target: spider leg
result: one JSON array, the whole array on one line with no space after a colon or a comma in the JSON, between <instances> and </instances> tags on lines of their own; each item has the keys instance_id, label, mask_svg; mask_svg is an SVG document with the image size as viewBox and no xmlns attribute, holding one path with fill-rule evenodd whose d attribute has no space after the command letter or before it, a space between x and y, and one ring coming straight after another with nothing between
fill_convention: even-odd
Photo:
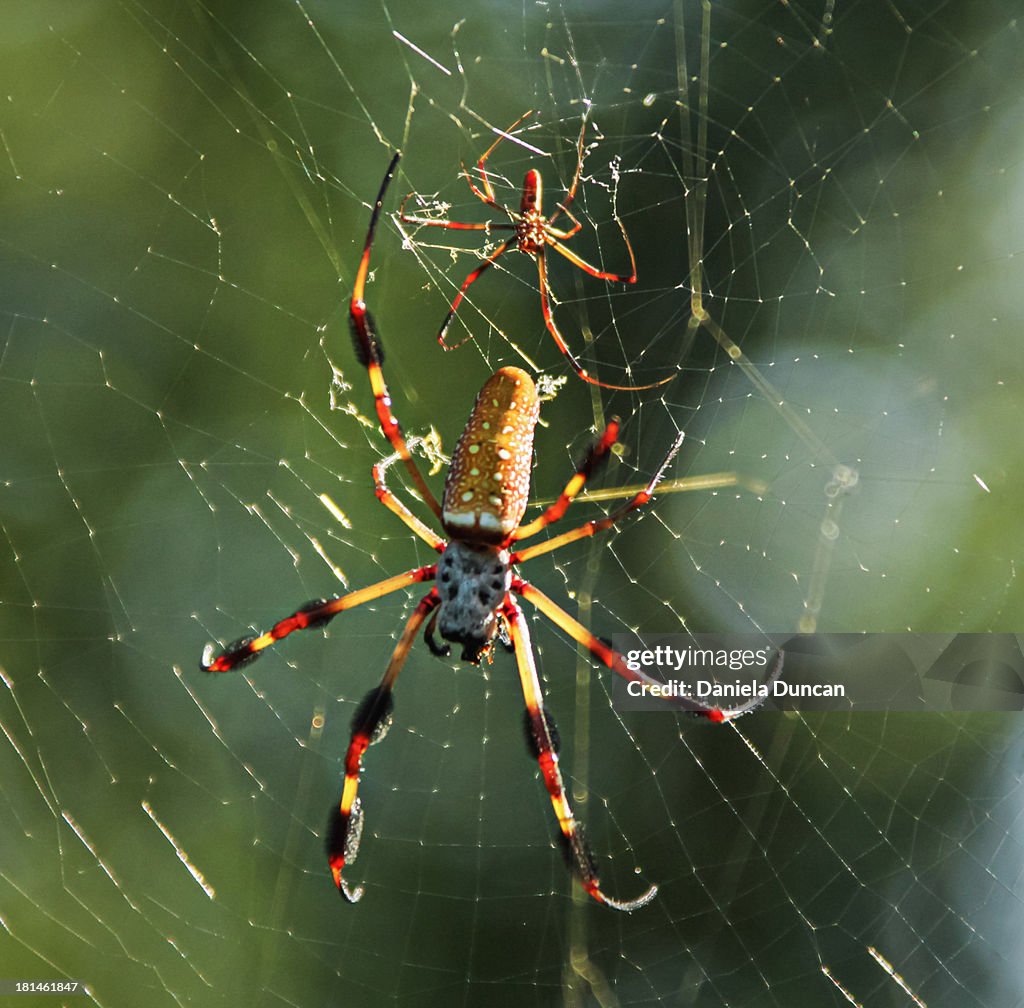
<instances>
[{"instance_id":1,"label":"spider leg","mask_svg":"<svg viewBox=\"0 0 1024 1008\"><path fill-rule=\"evenodd\" d=\"M574 373L587 383L610 390L627 391L640 391L657 387L676 378L675 374L654 383L641 385L618 385L604 382L590 376L578 359L570 350L556 325L550 303L550 287L548 282L544 247L540 247L533 255L537 265L542 312L546 326L558 348L566 358ZM548 239L547 244L556 249L565 252L560 246Z\"/></svg>"},{"instance_id":2,"label":"spider leg","mask_svg":"<svg viewBox=\"0 0 1024 1008\"><path fill-rule=\"evenodd\" d=\"M534 113L534 110L529 110L505 130L500 132L497 138L477 162L477 168L481 175L483 189L479 189L463 164L462 172L472 191L481 201L497 210L505 210L497 201L486 167L486 163L489 157L498 146L517 126Z\"/></svg>"},{"instance_id":3,"label":"spider leg","mask_svg":"<svg viewBox=\"0 0 1024 1008\"><path fill-rule=\"evenodd\" d=\"M405 504L386 484L385 475L388 468L401 458L397 453L377 463L372 468L376 496L380 502L390 510L415 534L435 550L441 552L445 545L445 540L439 536L415 515L409 509ZM418 443L413 438L409 444Z\"/></svg>"},{"instance_id":4,"label":"spider leg","mask_svg":"<svg viewBox=\"0 0 1024 1008\"><path fill-rule=\"evenodd\" d=\"M324 626L339 613L379 598L413 584L431 580L435 577L436 565L428 565L408 571L339 597L327 600L318 599L306 604L289 616L279 621L266 632L240 638L229 645L216 657L212 656L212 646L208 646L203 655L200 667L205 672L226 672L240 667L259 657L263 650L296 631Z\"/></svg>"},{"instance_id":5,"label":"spider leg","mask_svg":"<svg viewBox=\"0 0 1024 1008\"><path fill-rule=\"evenodd\" d=\"M363 756L369 746L381 740L390 728L393 709L393 688L420 626L440 602L437 590L433 589L420 602L408 620L380 683L365 696L357 709L352 722L352 731L345 759L345 772L341 799L332 813L327 832L326 849L331 872L339 892L349 902L356 902L364 895L362 886L351 889L342 877L343 868L356 859L363 826L363 813L358 791Z\"/></svg>"},{"instance_id":6,"label":"spider leg","mask_svg":"<svg viewBox=\"0 0 1024 1008\"><path fill-rule=\"evenodd\" d=\"M447 229L481 231L504 230L515 230L515 225L509 221L499 222L464 222L435 218L428 218L406 215L404 207L413 194L409 192L403 200L399 209L399 217L402 222L426 226L442 227Z\"/></svg>"},{"instance_id":7,"label":"spider leg","mask_svg":"<svg viewBox=\"0 0 1024 1008\"><path fill-rule=\"evenodd\" d=\"M581 230L583 225L578 220L568 209L566 205L562 203L558 203L556 212L547 218L545 229L546 234L560 240L567 240L571 238ZM555 228L551 226L551 222L559 211L564 212L570 219L573 225L569 230Z\"/></svg>"},{"instance_id":8,"label":"spider leg","mask_svg":"<svg viewBox=\"0 0 1024 1008\"><path fill-rule=\"evenodd\" d=\"M570 504L583 488L597 467L606 457L608 452L616 441L619 429L619 422L617 418L613 418L597 441L593 442L557 500L553 503L538 517L529 523L518 527L512 534L511 539L515 541L531 537L549 525L563 517Z\"/></svg>"},{"instance_id":9,"label":"spider leg","mask_svg":"<svg viewBox=\"0 0 1024 1008\"><path fill-rule=\"evenodd\" d=\"M350 329L358 359L367 370L382 431L402 460L425 504L440 518L441 508L412 457L400 425L392 410L392 401L382 370L384 355L372 315L367 308L364 297L372 245L386 192L401 156L399 152L394 155L383 180L374 205L356 278L350 303Z\"/></svg>"},{"instance_id":10,"label":"spider leg","mask_svg":"<svg viewBox=\"0 0 1024 1008\"><path fill-rule=\"evenodd\" d=\"M593 277L615 282L628 283L635 283L637 279L635 260L631 245L627 241L631 262L631 274L623 275L602 271L593 266L561 243L557 234L547 234L546 241L549 246L573 264Z\"/></svg>"},{"instance_id":11,"label":"spider leg","mask_svg":"<svg viewBox=\"0 0 1024 1008\"><path fill-rule=\"evenodd\" d=\"M534 255L538 271L538 278L542 312L546 327L553 338L559 350L567 359L574 372L586 381L598 385L603 384L591 378L571 351L562 336L555 323L550 304L550 287L548 281L545 254L542 246Z\"/></svg>"},{"instance_id":12,"label":"spider leg","mask_svg":"<svg viewBox=\"0 0 1024 1008\"><path fill-rule=\"evenodd\" d=\"M518 564L537 556L553 551L578 540L591 536L612 526L632 511L644 506L652 497L657 486L661 481L680 448L684 439L682 431L677 437L658 470L645 487L610 514L600 519L593 519L574 529L553 537L545 541L515 552L511 556L511 564Z\"/></svg>"},{"instance_id":13,"label":"spider leg","mask_svg":"<svg viewBox=\"0 0 1024 1008\"><path fill-rule=\"evenodd\" d=\"M430 219L404 215L400 217L403 223L411 223L423 226L433 226L442 227L446 229L459 230L484 231L488 232L496 230L514 230L516 226L508 222L463 222L444 219Z\"/></svg>"},{"instance_id":14,"label":"spider leg","mask_svg":"<svg viewBox=\"0 0 1024 1008\"><path fill-rule=\"evenodd\" d=\"M558 821L561 841L570 867L588 893L596 900L614 909L628 912L641 908L654 898L658 888L653 885L637 899L619 902L601 890L596 860L570 807L559 766L557 729L553 719L544 706L542 691L534 660L529 632L521 609L513 598L508 597L502 608L502 613L509 625L526 705L525 720L527 740L531 752L537 760Z\"/></svg>"},{"instance_id":15,"label":"spider leg","mask_svg":"<svg viewBox=\"0 0 1024 1008\"><path fill-rule=\"evenodd\" d=\"M661 686L658 682L642 672L630 669L623 656L593 634L538 589L517 576L512 583L511 590L527 600L552 622L589 651L597 660L628 681ZM756 696L738 706L729 708L710 707L688 697L673 697L665 702L715 722L724 722L733 720L759 707L764 699ZM763 685L768 686L781 674L783 663L783 652L779 651L776 661Z\"/></svg>"},{"instance_id":16,"label":"spider leg","mask_svg":"<svg viewBox=\"0 0 1024 1008\"><path fill-rule=\"evenodd\" d=\"M446 643L438 643L437 639L435 635L437 619L439 614L439 610L435 610L424 632L424 640L432 654L436 657L445 658L451 654L451 647Z\"/></svg>"},{"instance_id":17,"label":"spider leg","mask_svg":"<svg viewBox=\"0 0 1024 1008\"><path fill-rule=\"evenodd\" d=\"M564 202L557 204L556 211L546 220L546 241L577 266L593 276L607 280L628 283L635 283L637 279L636 261L630 240L622 222L616 217L631 262L631 274L627 276L608 273L598 270L565 248L560 246L559 242L569 239L582 229L582 225L569 209L568 205L574 197L582 166L583 148L583 133L581 129L579 144L579 160L577 170L571 187ZM558 229L551 226L559 212L564 212L573 225L569 230Z\"/></svg>"},{"instance_id":18,"label":"spider leg","mask_svg":"<svg viewBox=\"0 0 1024 1008\"><path fill-rule=\"evenodd\" d=\"M454 349L462 344L463 340L454 345L449 345L446 341L446 333L468 288L478 279L480 275L492 265L498 257L511 248L517 242L514 236L503 242L466 277L461 286L459 291L452 302L448 313L440 328L438 335L438 341L445 350Z\"/></svg>"},{"instance_id":19,"label":"spider leg","mask_svg":"<svg viewBox=\"0 0 1024 1008\"><path fill-rule=\"evenodd\" d=\"M483 185L482 189L476 185L470 172L463 161L461 165L461 174L466 181L475 196L492 209L502 212L507 212L505 207L498 203L486 171L480 167L480 161L478 167L482 173Z\"/></svg>"},{"instance_id":20,"label":"spider leg","mask_svg":"<svg viewBox=\"0 0 1024 1008\"><path fill-rule=\"evenodd\" d=\"M557 217L559 212L564 212L573 219L567 208L574 198L581 175L584 157L584 139L587 121L584 115L577 143L577 164L571 184L568 190L564 203L556 204L556 209L547 220L549 224ZM572 233L580 228L578 226Z\"/></svg>"}]
</instances>

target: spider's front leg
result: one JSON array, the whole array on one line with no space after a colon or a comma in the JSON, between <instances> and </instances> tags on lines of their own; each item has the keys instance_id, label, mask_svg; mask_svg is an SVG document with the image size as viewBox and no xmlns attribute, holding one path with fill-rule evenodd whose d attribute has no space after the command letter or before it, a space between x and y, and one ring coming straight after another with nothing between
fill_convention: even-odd
<instances>
[{"instance_id":1,"label":"spider's front leg","mask_svg":"<svg viewBox=\"0 0 1024 1008\"><path fill-rule=\"evenodd\" d=\"M629 912L639 909L651 901L658 892L654 885L636 899L625 901L614 899L602 890L596 860L585 838L581 824L576 821L567 798L559 764L558 750L559 744L557 729L553 719L544 706L542 692L534 660L529 632L521 608L509 595L502 608L502 613L508 624L519 671L526 706L525 719L527 741L532 754L537 760L558 821L561 842L570 868L588 893L597 901L614 909Z\"/></svg>"},{"instance_id":2,"label":"spider's front leg","mask_svg":"<svg viewBox=\"0 0 1024 1008\"><path fill-rule=\"evenodd\" d=\"M436 516L440 517L440 506L412 457L401 427L392 409L392 399L383 374L384 350L372 315L365 302L365 289L368 276L372 247L385 196L401 156L399 151L393 156L379 190L372 212L349 307L350 331L358 360L367 371L382 432L401 459L423 501Z\"/></svg>"},{"instance_id":3,"label":"spider's front leg","mask_svg":"<svg viewBox=\"0 0 1024 1008\"><path fill-rule=\"evenodd\" d=\"M377 599L411 585L435 579L436 564L416 568L366 587L332 599L317 599L305 604L290 615L280 620L265 632L244 636L234 641L217 654L211 644L205 648L200 663L201 671L219 673L235 670L258 658L265 649L297 631L324 627L339 613Z\"/></svg>"}]
</instances>

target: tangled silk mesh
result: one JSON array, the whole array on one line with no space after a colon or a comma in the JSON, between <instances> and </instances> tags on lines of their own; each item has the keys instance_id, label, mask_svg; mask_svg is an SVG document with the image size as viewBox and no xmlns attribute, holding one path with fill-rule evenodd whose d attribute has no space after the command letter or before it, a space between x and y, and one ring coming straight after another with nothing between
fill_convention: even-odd
<instances>
[{"instance_id":1,"label":"tangled silk mesh","mask_svg":"<svg viewBox=\"0 0 1024 1008\"><path fill-rule=\"evenodd\" d=\"M630 896L656 881L658 899L630 916L585 903L554 850L550 804L521 740L522 697L508 654L477 670L415 649L396 691L395 728L366 758L363 848L351 876L367 893L356 908L339 902L321 850L354 708L384 667L415 595L404 592L353 611L231 675L204 677L196 668L203 646L261 628L301 604L429 561L429 549L374 501L369 466L388 453L346 331L346 306L372 199L392 151L404 152L378 237L367 295L385 344L395 407L426 469L449 453L483 378L505 363L545 375L552 387L538 431L534 500L551 500L606 417L622 417L620 450L594 484L613 498L574 504L576 522L614 508L614 491L648 481L680 430L687 437L653 506L604 538L535 560L524 573L603 637L625 631L1015 631L1021 620L1019 515L1022 44L1019 1L937 5L920 0L512 5L96 1L7 11L2 48L0 383L0 979L79 979L96 1005L913 1005L999 1008L1024 1001L1016 938L1021 926L1020 723L1017 714L754 715L716 730L670 713L621 715L610 706L610 682L561 634L529 612L550 708L559 718L566 780L610 892ZM637 255L637 284L608 284L551 255L550 282L559 330L590 372L615 385L677 377L657 390L608 392L576 380L542 324L535 267L521 254L504 255L461 304L445 354L435 336L459 284L504 235L401 224L395 212L470 221L496 219L459 176L528 108L536 112L488 161L497 198L516 209L525 170L540 168L549 210L572 182L581 121L588 121L572 249L605 272L628 271L625 231Z\"/></svg>"}]
</instances>

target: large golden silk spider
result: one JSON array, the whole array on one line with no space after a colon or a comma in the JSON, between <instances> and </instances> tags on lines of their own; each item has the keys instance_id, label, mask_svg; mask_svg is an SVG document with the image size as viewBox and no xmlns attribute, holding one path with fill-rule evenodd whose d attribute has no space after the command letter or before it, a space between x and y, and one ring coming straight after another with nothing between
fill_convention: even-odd
<instances>
[{"instance_id":1,"label":"large golden silk spider","mask_svg":"<svg viewBox=\"0 0 1024 1008\"><path fill-rule=\"evenodd\" d=\"M241 637L215 656L209 645L200 665L207 672L228 672L256 659L267 647L299 630L323 626L340 613L420 582L435 582L408 619L381 680L361 701L353 718L340 801L332 813L326 843L330 871L340 894L353 903L363 895L362 887L351 888L342 872L356 858L364 816L358 791L365 750L384 736L392 720L394 684L420 629L433 654L446 655L450 648L437 642L436 635L462 648L461 659L476 664L489 655L499 630L514 650L526 708L527 745L537 760L558 821L559 836L569 864L589 895L611 908L632 912L650 901L656 893L655 885L633 900L615 900L601 889L596 861L568 802L559 763L557 729L546 709L527 624L517 598L525 599L602 663L628 680L654 683L642 672L629 669L626 660L515 571L519 564L606 529L648 502L682 441L678 438L648 486L610 514L526 548L517 545L561 518L594 469L615 443L619 424L613 420L590 449L556 501L531 523L521 524L529 494L534 429L540 410L535 382L521 368L503 367L484 383L455 449L439 505L414 460L392 406L382 369L383 349L364 299L372 243L385 195L400 156L394 155L374 205L350 305L351 331L358 359L367 371L381 428L397 455L372 467L376 496L440 556L437 563L418 567L339 597L313 600L260 634ZM386 468L398 459L402 461L422 499L439 520L448 540L428 528L385 484ZM756 699L736 708L717 709L687 698L673 698L673 705L714 721L728 721L758 706Z\"/></svg>"}]
</instances>

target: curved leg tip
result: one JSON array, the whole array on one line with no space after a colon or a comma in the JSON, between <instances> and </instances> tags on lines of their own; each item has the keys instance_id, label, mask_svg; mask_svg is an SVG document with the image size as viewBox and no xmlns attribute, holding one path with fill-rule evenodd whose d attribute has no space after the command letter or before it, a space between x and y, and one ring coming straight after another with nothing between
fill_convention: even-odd
<instances>
[{"instance_id":1,"label":"curved leg tip","mask_svg":"<svg viewBox=\"0 0 1024 1008\"><path fill-rule=\"evenodd\" d=\"M346 901L353 904L359 902L362 898L364 894L364 887L360 886L350 888L345 881L338 879L338 888L340 893Z\"/></svg>"},{"instance_id":2,"label":"curved leg tip","mask_svg":"<svg viewBox=\"0 0 1024 1008\"><path fill-rule=\"evenodd\" d=\"M349 903L356 903L360 901L364 894L364 887L360 886L350 887L347 881L342 878L342 868L332 865L331 870L333 879L340 895Z\"/></svg>"},{"instance_id":3,"label":"curved leg tip","mask_svg":"<svg viewBox=\"0 0 1024 1008\"><path fill-rule=\"evenodd\" d=\"M632 900L624 901L613 899L598 888L589 890L591 895L601 903L612 909L628 913L638 910L652 902L657 895L658 887L652 884L642 895Z\"/></svg>"}]
</instances>

